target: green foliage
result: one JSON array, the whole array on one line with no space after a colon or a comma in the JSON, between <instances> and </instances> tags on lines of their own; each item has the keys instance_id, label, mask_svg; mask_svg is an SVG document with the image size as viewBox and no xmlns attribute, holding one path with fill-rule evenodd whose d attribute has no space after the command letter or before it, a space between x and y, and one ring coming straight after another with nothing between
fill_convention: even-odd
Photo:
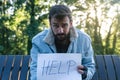
<instances>
[{"instance_id":1,"label":"green foliage","mask_svg":"<svg viewBox=\"0 0 120 80\"><path fill-rule=\"evenodd\" d=\"M69 5L71 5L77 2L79 0L63 0Z\"/></svg>"},{"instance_id":2,"label":"green foliage","mask_svg":"<svg viewBox=\"0 0 120 80\"><path fill-rule=\"evenodd\" d=\"M4 49L4 48L1 44L0 46L0 51L3 51Z\"/></svg>"},{"instance_id":3,"label":"green foliage","mask_svg":"<svg viewBox=\"0 0 120 80\"><path fill-rule=\"evenodd\" d=\"M78 27L86 32L91 36L92 40L93 47L95 52L95 54L114 54L114 53L118 54L118 53L120 54L118 51L120 50L118 46L116 45L120 44L118 41L119 40L118 35L120 31L119 31L120 29L118 29L118 25L120 24L118 18L120 17L116 16L118 17L113 16L109 16L108 13L110 13L111 9L117 5L120 5L120 4L116 3L113 4L115 5L111 5L110 2L105 2L101 0L100 1L99 3L99 1L91 0L86 0L81 3L85 3L84 4L78 3L74 3L76 8L74 9L76 10L73 10L75 14L75 16L78 15L80 22L79 20L80 24L79 23L77 27ZM107 26L111 26L112 28L111 30L107 31L105 32L107 33L101 33L101 31L103 27L107 27ZM115 11L112 12L114 13L118 13L116 14L119 15L119 11L117 10ZM102 24L105 23L109 24L109 25L105 26L105 25ZM110 24L110 21L108 22L107 20L110 20L113 22ZM111 19L117 19L118 21L115 21ZM78 11L81 14L77 14ZM115 8L118 9L118 7Z\"/></svg>"},{"instance_id":4,"label":"green foliage","mask_svg":"<svg viewBox=\"0 0 120 80\"><path fill-rule=\"evenodd\" d=\"M104 2L104 0L26 0L10 0L13 1L12 3L8 0L4 0L0 2L0 54L23 54L25 55L30 53L31 45L31 41L33 37L34 36L38 33L45 29L49 27L49 22L48 17L49 9L52 5L59 4L64 4L72 8L73 14L73 20L75 20L79 23L77 23L77 27L83 30L91 36L93 47L96 55L97 54L120 54L120 13L119 9L120 3L119 5L119 0ZM103 27L103 23L109 23L109 25L105 26L104 24L104 27L110 26L111 28L104 33L101 33L101 31ZM115 16L109 16L108 13L112 10L113 6L115 8L113 12L115 13ZM111 19L111 23L107 21Z\"/></svg>"}]
</instances>

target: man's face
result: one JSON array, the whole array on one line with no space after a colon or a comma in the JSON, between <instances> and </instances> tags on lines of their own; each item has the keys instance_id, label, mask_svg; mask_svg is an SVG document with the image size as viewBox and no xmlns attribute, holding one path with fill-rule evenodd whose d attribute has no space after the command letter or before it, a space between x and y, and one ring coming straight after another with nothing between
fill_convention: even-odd
<instances>
[{"instance_id":1,"label":"man's face","mask_svg":"<svg viewBox=\"0 0 120 80\"><path fill-rule=\"evenodd\" d=\"M69 21L71 20L67 17L69 16L67 16L61 19L57 19L53 17L52 19L51 17L51 23L50 23L52 31L53 31L53 35L54 34L56 39L62 41L66 39L69 35L70 28L72 27L72 21Z\"/></svg>"}]
</instances>

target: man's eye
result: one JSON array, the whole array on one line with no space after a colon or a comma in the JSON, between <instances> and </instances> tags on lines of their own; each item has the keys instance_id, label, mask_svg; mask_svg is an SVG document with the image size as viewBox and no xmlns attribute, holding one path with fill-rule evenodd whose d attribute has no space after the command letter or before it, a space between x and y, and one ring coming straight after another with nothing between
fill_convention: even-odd
<instances>
[{"instance_id":1,"label":"man's eye","mask_svg":"<svg viewBox=\"0 0 120 80\"><path fill-rule=\"evenodd\" d=\"M62 27L68 27L68 24L63 24Z\"/></svg>"},{"instance_id":2,"label":"man's eye","mask_svg":"<svg viewBox=\"0 0 120 80\"><path fill-rule=\"evenodd\" d=\"M53 27L58 28L60 26L56 25L53 25Z\"/></svg>"}]
</instances>

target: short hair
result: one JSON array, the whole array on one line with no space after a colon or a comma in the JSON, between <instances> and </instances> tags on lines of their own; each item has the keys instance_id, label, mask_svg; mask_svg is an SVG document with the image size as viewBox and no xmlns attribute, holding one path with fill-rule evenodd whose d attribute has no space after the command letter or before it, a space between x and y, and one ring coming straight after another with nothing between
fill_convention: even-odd
<instances>
[{"instance_id":1,"label":"short hair","mask_svg":"<svg viewBox=\"0 0 120 80\"><path fill-rule=\"evenodd\" d=\"M61 19L67 16L69 17L70 21L72 21L71 11L67 6L63 5L55 5L51 7L49 14L49 21L51 21L51 18L54 17L58 19Z\"/></svg>"}]
</instances>

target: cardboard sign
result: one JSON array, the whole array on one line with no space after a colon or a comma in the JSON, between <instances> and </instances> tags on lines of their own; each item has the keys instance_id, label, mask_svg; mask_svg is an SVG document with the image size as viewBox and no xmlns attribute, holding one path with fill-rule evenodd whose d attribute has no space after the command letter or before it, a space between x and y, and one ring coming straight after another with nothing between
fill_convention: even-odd
<instances>
[{"instance_id":1,"label":"cardboard sign","mask_svg":"<svg viewBox=\"0 0 120 80\"><path fill-rule=\"evenodd\" d=\"M77 72L77 66L81 64L81 54L77 54L73 53L75 54L70 54L66 53L62 54L54 53L56 54L38 54L38 58L37 69L37 80L82 80L81 78L81 74Z\"/></svg>"}]
</instances>

